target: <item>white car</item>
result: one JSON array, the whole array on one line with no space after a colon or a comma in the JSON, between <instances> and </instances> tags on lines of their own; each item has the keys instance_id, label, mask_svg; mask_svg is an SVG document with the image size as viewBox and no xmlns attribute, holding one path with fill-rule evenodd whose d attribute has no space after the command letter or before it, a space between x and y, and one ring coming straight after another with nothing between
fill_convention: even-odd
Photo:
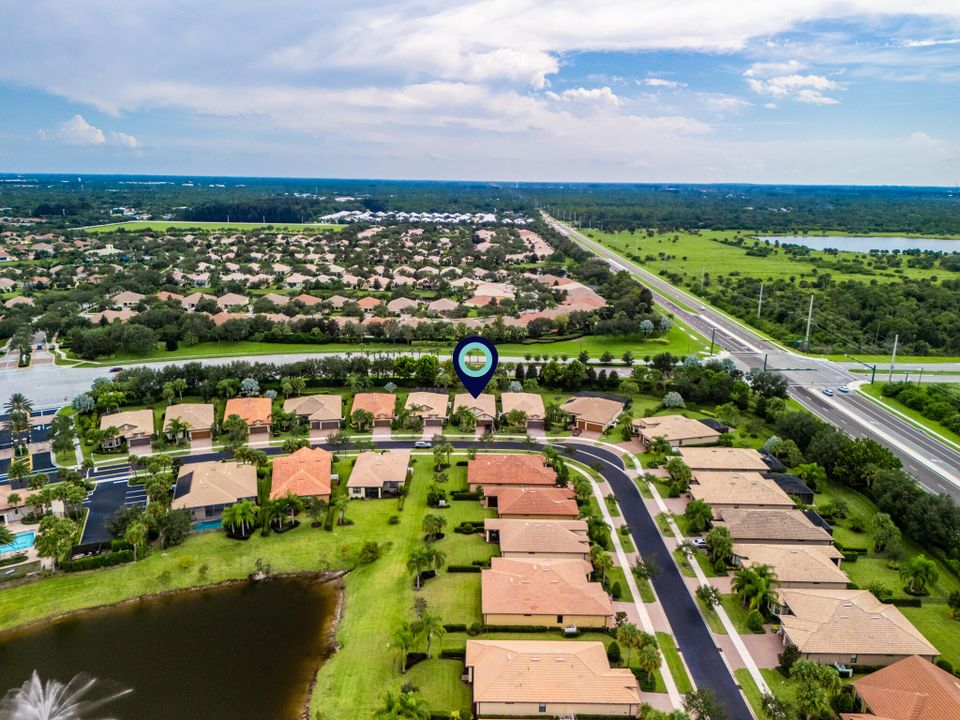
<instances>
[{"instance_id":1,"label":"white car","mask_svg":"<svg viewBox=\"0 0 960 720\"><path fill-rule=\"evenodd\" d=\"M823 394L830 397L834 396L834 393L832 389L828 388L824 388L823 390Z\"/></svg>"},{"instance_id":2,"label":"white car","mask_svg":"<svg viewBox=\"0 0 960 720\"><path fill-rule=\"evenodd\" d=\"M694 538L691 542L693 546L700 549L707 548L708 544L706 539L697 537L699 538Z\"/></svg>"},{"instance_id":3,"label":"white car","mask_svg":"<svg viewBox=\"0 0 960 720\"><path fill-rule=\"evenodd\" d=\"M413 444L415 448L432 448L432 442L428 441L417 441Z\"/></svg>"},{"instance_id":4,"label":"white car","mask_svg":"<svg viewBox=\"0 0 960 720\"><path fill-rule=\"evenodd\" d=\"M838 387L838 391L844 393L849 393L850 391L849 387L845 386L840 386Z\"/></svg>"}]
</instances>

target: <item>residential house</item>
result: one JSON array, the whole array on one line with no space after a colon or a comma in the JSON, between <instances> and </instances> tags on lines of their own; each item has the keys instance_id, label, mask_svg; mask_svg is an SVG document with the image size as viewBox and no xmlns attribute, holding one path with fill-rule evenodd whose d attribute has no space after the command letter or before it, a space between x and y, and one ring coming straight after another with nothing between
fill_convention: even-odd
<instances>
[{"instance_id":1,"label":"residential house","mask_svg":"<svg viewBox=\"0 0 960 720\"><path fill-rule=\"evenodd\" d=\"M257 495L257 473L255 465L232 462L210 461L183 465L179 472L171 509L189 509L192 521L210 520L220 517L225 507L243 499L255 499Z\"/></svg>"},{"instance_id":2,"label":"residential house","mask_svg":"<svg viewBox=\"0 0 960 720\"><path fill-rule=\"evenodd\" d=\"M412 470L410 466L411 452L407 450L391 450L384 452L365 451L359 454L356 460L347 483L348 494L352 498L379 498L396 496Z\"/></svg>"},{"instance_id":3,"label":"residential house","mask_svg":"<svg viewBox=\"0 0 960 720\"><path fill-rule=\"evenodd\" d=\"M814 491L795 475L783 473L769 473L769 477L775 482L780 489L790 496L795 498L801 503L805 505L813 505L814 501Z\"/></svg>"},{"instance_id":4,"label":"residential house","mask_svg":"<svg viewBox=\"0 0 960 720\"><path fill-rule=\"evenodd\" d=\"M808 545L832 545L832 535L823 528L813 524L801 510L741 508L739 509L722 509L716 512L717 519L713 521L713 525L727 527L734 543L751 543L789 545L799 544Z\"/></svg>"},{"instance_id":5,"label":"residential house","mask_svg":"<svg viewBox=\"0 0 960 720\"><path fill-rule=\"evenodd\" d=\"M197 306L202 300L207 299L216 302L216 298L209 294L195 292L182 298L181 305L189 312L195 311Z\"/></svg>"},{"instance_id":6,"label":"residential house","mask_svg":"<svg viewBox=\"0 0 960 720\"><path fill-rule=\"evenodd\" d=\"M547 558L522 559L495 557L491 559L491 568L481 572L481 610L484 624L502 626L506 625L539 626L563 628L606 628L613 626L614 612L610 598L599 582L589 582L588 577L592 571L592 565L588 560Z\"/></svg>"},{"instance_id":7,"label":"residential house","mask_svg":"<svg viewBox=\"0 0 960 720\"><path fill-rule=\"evenodd\" d=\"M546 487L503 487L491 486L484 488L484 507L497 509L498 516L502 518L557 519L574 519L579 517L580 511L573 490L568 488Z\"/></svg>"},{"instance_id":8,"label":"residential house","mask_svg":"<svg viewBox=\"0 0 960 720\"><path fill-rule=\"evenodd\" d=\"M794 509L794 501L772 481L755 472L718 472L697 470L693 472L689 492L692 498L704 501L716 512L722 509L735 509L743 507L782 509Z\"/></svg>"},{"instance_id":9,"label":"residential house","mask_svg":"<svg viewBox=\"0 0 960 720\"><path fill-rule=\"evenodd\" d=\"M8 525L14 522L20 521L26 513L26 501L29 494L24 490L19 490L7 488L0 491L0 526ZM20 498L15 502L10 499L11 496Z\"/></svg>"},{"instance_id":10,"label":"residential house","mask_svg":"<svg viewBox=\"0 0 960 720\"><path fill-rule=\"evenodd\" d=\"M428 311L433 314L447 314L453 312L459 307L458 303L447 298L440 298L429 303L427 306Z\"/></svg>"},{"instance_id":11,"label":"residential house","mask_svg":"<svg viewBox=\"0 0 960 720\"><path fill-rule=\"evenodd\" d=\"M546 412L542 397L538 394L525 392L502 392L501 397L502 419L504 423L510 412L515 411L523 412L527 416L526 425L527 432L542 432L545 428L545 420Z\"/></svg>"},{"instance_id":12,"label":"residential house","mask_svg":"<svg viewBox=\"0 0 960 720\"><path fill-rule=\"evenodd\" d=\"M291 493L300 497L311 497L329 501L331 492L332 453L322 448L302 447L290 455L274 459L272 465L272 476L271 499L281 498Z\"/></svg>"},{"instance_id":13,"label":"residential house","mask_svg":"<svg viewBox=\"0 0 960 720\"><path fill-rule=\"evenodd\" d=\"M763 473L767 472L769 468L758 451L750 448L700 447L680 448L680 457L691 470L716 471L749 471Z\"/></svg>"},{"instance_id":14,"label":"residential house","mask_svg":"<svg viewBox=\"0 0 960 720\"><path fill-rule=\"evenodd\" d=\"M500 556L506 558L528 558L532 557L583 560L590 561L590 543L586 520L544 520L489 518L484 520L484 532L486 541L499 544Z\"/></svg>"},{"instance_id":15,"label":"residential house","mask_svg":"<svg viewBox=\"0 0 960 720\"><path fill-rule=\"evenodd\" d=\"M358 307L365 311L370 311L382 304L378 298L370 296L367 296L357 301Z\"/></svg>"},{"instance_id":16,"label":"residential house","mask_svg":"<svg viewBox=\"0 0 960 720\"><path fill-rule=\"evenodd\" d=\"M484 453L467 462L467 481L470 491L474 491L478 488L509 487L529 487L533 486L554 487L557 481L556 471L548 465L544 456L539 454Z\"/></svg>"},{"instance_id":17,"label":"residential house","mask_svg":"<svg viewBox=\"0 0 960 720\"><path fill-rule=\"evenodd\" d=\"M840 713L841 720L960 720L960 684L957 677L919 656L912 655L851 682L855 695L855 713Z\"/></svg>"},{"instance_id":18,"label":"residential house","mask_svg":"<svg viewBox=\"0 0 960 720\"><path fill-rule=\"evenodd\" d=\"M776 572L779 588L812 588L845 589L848 585L848 578L839 566L843 556L841 552L832 546L747 544L735 543L732 550L734 564L743 567L762 565L770 566Z\"/></svg>"},{"instance_id":19,"label":"residential house","mask_svg":"<svg viewBox=\"0 0 960 720\"><path fill-rule=\"evenodd\" d=\"M179 403L181 404L169 405L166 409L164 419L164 433L173 439L169 430L170 422L175 419L186 423L189 427L185 434L190 441L211 439L214 426L215 409L213 404L193 403Z\"/></svg>"},{"instance_id":20,"label":"residential house","mask_svg":"<svg viewBox=\"0 0 960 720\"><path fill-rule=\"evenodd\" d=\"M218 298L216 300L219 307L224 310L227 310L231 308L241 307L245 308L249 305L250 301L246 296L236 293L226 293Z\"/></svg>"},{"instance_id":21,"label":"residential house","mask_svg":"<svg viewBox=\"0 0 960 720\"><path fill-rule=\"evenodd\" d=\"M672 447L715 444L721 435L719 431L697 420L688 418L681 415L667 415L637 418L632 421L632 430L643 446L649 446L656 437L664 437Z\"/></svg>"},{"instance_id":22,"label":"residential house","mask_svg":"<svg viewBox=\"0 0 960 720\"><path fill-rule=\"evenodd\" d=\"M289 398L284 401L283 409L287 413L295 413L303 420L309 423L312 430L322 430L326 429L335 430L340 428L342 419L342 396L333 394L315 394Z\"/></svg>"},{"instance_id":23,"label":"residential house","mask_svg":"<svg viewBox=\"0 0 960 720\"><path fill-rule=\"evenodd\" d=\"M408 394L404 407L414 416L422 419L425 428L441 429L447 417L448 397L447 393L439 393L415 391Z\"/></svg>"},{"instance_id":24,"label":"residential house","mask_svg":"<svg viewBox=\"0 0 960 720\"><path fill-rule=\"evenodd\" d=\"M116 449L125 442L132 453L136 450L149 450L154 431L154 415L152 407L146 409L126 411L108 415L102 416L100 422L100 430L116 428L117 436L104 440L101 445L104 450Z\"/></svg>"},{"instance_id":25,"label":"residential house","mask_svg":"<svg viewBox=\"0 0 960 720\"><path fill-rule=\"evenodd\" d=\"M271 424L272 402L270 398L262 397L229 398L225 404L224 420L235 414L245 421L248 426L251 440L257 439L264 440L269 438Z\"/></svg>"},{"instance_id":26,"label":"residential house","mask_svg":"<svg viewBox=\"0 0 960 720\"><path fill-rule=\"evenodd\" d=\"M144 295L132 291L126 290L113 295L111 299L114 305L120 308L133 308L145 299Z\"/></svg>"},{"instance_id":27,"label":"residential house","mask_svg":"<svg viewBox=\"0 0 960 720\"><path fill-rule=\"evenodd\" d=\"M546 717L605 716L637 717L642 704L638 681L629 668L610 668L604 644L599 642L480 640L467 640L465 662L466 678L471 687L473 716L492 718L542 716Z\"/></svg>"},{"instance_id":28,"label":"residential house","mask_svg":"<svg viewBox=\"0 0 960 720\"><path fill-rule=\"evenodd\" d=\"M619 416L624 410L625 406L623 402L609 398L589 396L575 396L561 405L560 409L570 416L572 425L581 431L602 432L615 425Z\"/></svg>"},{"instance_id":29,"label":"residential house","mask_svg":"<svg viewBox=\"0 0 960 720\"><path fill-rule=\"evenodd\" d=\"M461 406L466 408L476 416L476 432L481 433L493 432L495 420L497 416L495 395L487 393L481 393L476 399L468 393L459 393L455 395L453 408L454 414Z\"/></svg>"},{"instance_id":30,"label":"residential house","mask_svg":"<svg viewBox=\"0 0 960 720\"><path fill-rule=\"evenodd\" d=\"M417 301L403 297L397 298L387 303L387 310L395 314L408 314L416 311L419 305Z\"/></svg>"},{"instance_id":31,"label":"residential house","mask_svg":"<svg viewBox=\"0 0 960 720\"><path fill-rule=\"evenodd\" d=\"M886 666L913 654L931 660L940 653L909 621L896 607L880 602L870 590L780 588L779 592L779 616L784 645L794 644L805 659L824 664L862 665L871 667Z\"/></svg>"},{"instance_id":32,"label":"residential house","mask_svg":"<svg viewBox=\"0 0 960 720\"><path fill-rule=\"evenodd\" d=\"M373 427L389 427L394 419L396 400L396 396L389 393L380 393L367 392L354 395L351 415L358 410L365 410L373 415Z\"/></svg>"}]
</instances>

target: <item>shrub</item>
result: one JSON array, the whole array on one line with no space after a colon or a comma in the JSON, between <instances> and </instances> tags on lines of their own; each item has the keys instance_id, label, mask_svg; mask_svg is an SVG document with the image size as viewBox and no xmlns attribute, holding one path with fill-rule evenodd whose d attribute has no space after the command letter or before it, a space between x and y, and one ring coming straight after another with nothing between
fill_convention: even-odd
<instances>
[{"instance_id":1,"label":"shrub","mask_svg":"<svg viewBox=\"0 0 960 720\"><path fill-rule=\"evenodd\" d=\"M466 631L469 636L477 636L483 632L483 625L479 622L473 622Z\"/></svg>"},{"instance_id":2,"label":"shrub","mask_svg":"<svg viewBox=\"0 0 960 720\"><path fill-rule=\"evenodd\" d=\"M788 677L793 665L801 656L799 649L793 644L786 646L782 652L778 656L778 669L781 674Z\"/></svg>"},{"instance_id":3,"label":"shrub","mask_svg":"<svg viewBox=\"0 0 960 720\"><path fill-rule=\"evenodd\" d=\"M746 625L751 632L760 632L763 628L763 617L758 610L754 609L749 612L746 618Z\"/></svg>"},{"instance_id":4,"label":"shrub","mask_svg":"<svg viewBox=\"0 0 960 720\"><path fill-rule=\"evenodd\" d=\"M954 667L950 661L944 658L940 658L935 661L936 665L945 671L952 674L954 673Z\"/></svg>"},{"instance_id":5,"label":"shrub","mask_svg":"<svg viewBox=\"0 0 960 720\"><path fill-rule=\"evenodd\" d=\"M398 515L391 515L388 519L388 524L390 525L394 525L399 524L400 519Z\"/></svg>"},{"instance_id":6,"label":"shrub","mask_svg":"<svg viewBox=\"0 0 960 720\"><path fill-rule=\"evenodd\" d=\"M187 570L191 566L193 562L193 558L188 555L183 555L178 561L179 567L183 570Z\"/></svg>"},{"instance_id":7,"label":"shrub","mask_svg":"<svg viewBox=\"0 0 960 720\"><path fill-rule=\"evenodd\" d=\"M446 570L450 573L480 573L482 569L480 566L474 565L458 565L454 564L452 565L447 565Z\"/></svg>"},{"instance_id":8,"label":"shrub","mask_svg":"<svg viewBox=\"0 0 960 720\"><path fill-rule=\"evenodd\" d=\"M607 657L611 665L618 665L622 658L621 648L615 639L607 648Z\"/></svg>"},{"instance_id":9,"label":"shrub","mask_svg":"<svg viewBox=\"0 0 960 720\"><path fill-rule=\"evenodd\" d=\"M622 589L618 580L611 585L610 594L615 600L619 600L622 596Z\"/></svg>"},{"instance_id":10,"label":"shrub","mask_svg":"<svg viewBox=\"0 0 960 720\"><path fill-rule=\"evenodd\" d=\"M130 562L134 559L132 550L122 550L122 551L99 555L94 555L80 558L76 560L70 560L60 563L61 569L65 572L76 572L114 566Z\"/></svg>"},{"instance_id":11,"label":"shrub","mask_svg":"<svg viewBox=\"0 0 960 720\"><path fill-rule=\"evenodd\" d=\"M849 523L849 527L853 532L860 533L864 532L866 528L866 524L864 520L859 516L855 516L850 519Z\"/></svg>"}]
</instances>

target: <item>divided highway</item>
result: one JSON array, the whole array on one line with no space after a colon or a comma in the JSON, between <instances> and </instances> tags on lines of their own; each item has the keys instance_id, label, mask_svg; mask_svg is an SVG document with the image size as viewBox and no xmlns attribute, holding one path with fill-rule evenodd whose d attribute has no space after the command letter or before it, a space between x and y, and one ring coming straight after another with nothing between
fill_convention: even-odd
<instances>
[{"instance_id":1,"label":"divided highway","mask_svg":"<svg viewBox=\"0 0 960 720\"><path fill-rule=\"evenodd\" d=\"M626 270L650 288L656 302L709 339L715 333L715 341L743 369L764 367L779 371L788 378L790 396L820 418L841 428L853 437L870 437L888 447L900 458L906 470L931 492L944 493L960 500L960 453L857 393L827 397L821 390L864 380L838 363L796 354L763 337L712 308L702 305L700 300L544 213L545 220L556 230L608 262L616 269Z\"/></svg>"}]
</instances>

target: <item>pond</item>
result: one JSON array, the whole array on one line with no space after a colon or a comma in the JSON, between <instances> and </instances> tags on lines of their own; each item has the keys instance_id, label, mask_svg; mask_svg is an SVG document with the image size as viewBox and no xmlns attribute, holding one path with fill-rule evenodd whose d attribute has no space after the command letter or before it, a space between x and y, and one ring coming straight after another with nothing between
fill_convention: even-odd
<instances>
[{"instance_id":1,"label":"pond","mask_svg":"<svg viewBox=\"0 0 960 720\"><path fill-rule=\"evenodd\" d=\"M21 686L35 669L42 680L55 679L65 683L79 673L94 677L102 687L132 689L130 693L110 702L96 717L108 714L121 720L168 720L172 718L203 718L207 720L283 720L297 718L317 669L330 651L330 632L335 618L339 585L300 578L241 584L170 595L109 608L89 611L48 624L0 636L0 698L8 689Z\"/></svg>"},{"instance_id":2,"label":"pond","mask_svg":"<svg viewBox=\"0 0 960 720\"><path fill-rule=\"evenodd\" d=\"M760 240L778 241L782 244L791 244L804 246L816 250L834 249L843 251L866 252L873 250L902 251L914 249L942 252L960 252L960 240L933 238L915 238L888 236L824 236L784 235L782 236L762 236Z\"/></svg>"}]
</instances>

